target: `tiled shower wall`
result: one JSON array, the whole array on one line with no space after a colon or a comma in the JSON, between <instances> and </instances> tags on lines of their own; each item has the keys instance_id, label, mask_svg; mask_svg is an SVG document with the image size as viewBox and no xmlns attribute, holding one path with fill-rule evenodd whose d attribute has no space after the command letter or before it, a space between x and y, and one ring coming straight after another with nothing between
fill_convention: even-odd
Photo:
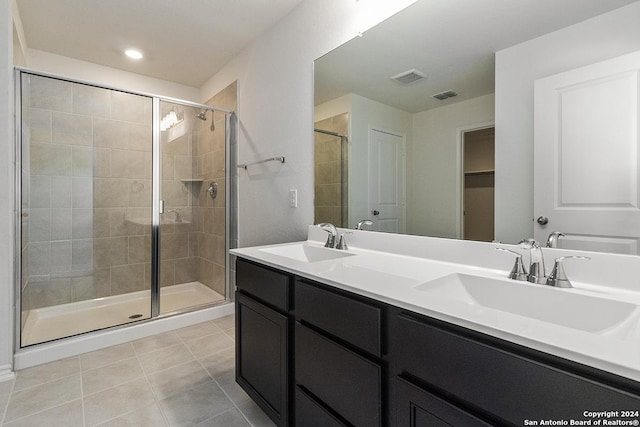
<instances>
[{"instance_id":1,"label":"tiled shower wall","mask_svg":"<svg viewBox=\"0 0 640 427\"><path fill-rule=\"evenodd\" d=\"M347 147L343 145L340 137L314 132L315 191L314 204L315 223L328 222L337 226L348 227L348 205L344 202L346 198L347 181L346 166L346 151ZM344 113L315 123L315 128L333 132L343 135L348 135L348 114Z\"/></svg>"},{"instance_id":2,"label":"tiled shower wall","mask_svg":"<svg viewBox=\"0 0 640 427\"><path fill-rule=\"evenodd\" d=\"M151 215L151 98L38 76L27 76L31 83L24 86L23 103L23 139L23 169L23 197L28 197L27 223L23 230L28 236L26 240L26 270L22 300L22 310L49 306L124 293L144 288L144 265L137 241L151 230L147 222Z\"/></svg>"}]
</instances>

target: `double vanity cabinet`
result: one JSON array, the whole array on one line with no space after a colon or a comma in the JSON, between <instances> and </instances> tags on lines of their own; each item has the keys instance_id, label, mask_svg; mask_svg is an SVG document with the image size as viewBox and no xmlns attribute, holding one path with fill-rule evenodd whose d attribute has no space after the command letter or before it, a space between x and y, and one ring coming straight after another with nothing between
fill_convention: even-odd
<instances>
[{"instance_id":1,"label":"double vanity cabinet","mask_svg":"<svg viewBox=\"0 0 640 427\"><path fill-rule=\"evenodd\" d=\"M522 346L329 285L250 260L238 258L236 262L236 378L238 383L278 426L447 426L538 425L545 421L558 421L563 426L576 421L594 422L593 411L618 411L616 420L640 420L640 384L630 379Z\"/></svg>"}]
</instances>

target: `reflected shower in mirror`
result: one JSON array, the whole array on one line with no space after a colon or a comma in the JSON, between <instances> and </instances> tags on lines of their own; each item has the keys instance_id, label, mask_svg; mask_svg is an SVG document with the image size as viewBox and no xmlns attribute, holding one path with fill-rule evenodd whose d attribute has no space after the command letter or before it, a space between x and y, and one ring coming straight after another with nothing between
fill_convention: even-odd
<instances>
[{"instance_id":1,"label":"reflected shower in mirror","mask_svg":"<svg viewBox=\"0 0 640 427\"><path fill-rule=\"evenodd\" d=\"M531 0L510 4L497 0L478 2L471 0L421 0L318 59L314 63L315 109L315 128L322 128L321 124L346 114L345 134L348 138L349 159L344 164L349 192L346 206L341 211L344 218L332 217L336 223L355 228L359 220L369 218L375 221L371 229L429 236L515 243L524 238L560 231L566 234L559 242L559 247L637 254L640 227L626 235L613 235L614 243L581 245L592 230L570 230L572 223L556 230L556 217L534 204L534 193L540 184L534 176L534 87L536 81L640 50L640 31L635 24L640 17L640 2L629 0L566 0L560 3ZM480 173L471 174L465 169L468 162L480 161L465 142L468 135L494 128L493 163ZM316 161L316 202L318 198L319 175L328 173L328 168ZM480 201L483 218L469 218ZM546 159L558 170L562 166L551 153ZM323 209L317 202L315 223L328 218L318 213ZM539 224L534 219L540 216L550 217L547 225ZM393 228L380 218L395 217ZM480 231L466 230L478 224ZM564 207L570 211L576 206Z\"/></svg>"}]
</instances>

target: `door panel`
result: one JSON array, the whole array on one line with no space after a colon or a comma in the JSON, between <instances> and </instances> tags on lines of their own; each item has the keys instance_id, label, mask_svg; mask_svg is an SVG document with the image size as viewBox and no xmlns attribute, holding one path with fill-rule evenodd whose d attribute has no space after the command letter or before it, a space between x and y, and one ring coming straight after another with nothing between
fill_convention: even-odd
<instances>
[{"instance_id":1,"label":"door panel","mask_svg":"<svg viewBox=\"0 0 640 427\"><path fill-rule=\"evenodd\" d=\"M374 222L373 228L378 231L401 233L405 232L405 183L404 174L405 152L405 143L403 137L378 130L372 128L369 133L370 156L369 161L370 186L369 191L369 211Z\"/></svg>"},{"instance_id":2,"label":"door panel","mask_svg":"<svg viewBox=\"0 0 640 427\"><path fill-rule=\"evenodd\" d=\"M640 210L638 206L638 128L640 115L638 84L640 65L640 53L635 53L542 79L535 82L535 115L534 218L544 216L550 218L547 225L535 224L535 239L544 242L551 231L560 231L568 235L560 241L560 247L633 254L638 254L638 240L640 236Z\"/></svg>"},{"instance_id":3,"label":"door panel","mask_svg":"<svg viewBox=\"0 0 640 427\"><path fill-rule=\"evenodd\" d=\"M19 76L21 104L20 112L21 194L21 244L22 267L20 273L21 347L149 318L149 283L145 263L151 252L151 158L152 142L150 97L23 72Z\"/></svg>"}]
</instances>

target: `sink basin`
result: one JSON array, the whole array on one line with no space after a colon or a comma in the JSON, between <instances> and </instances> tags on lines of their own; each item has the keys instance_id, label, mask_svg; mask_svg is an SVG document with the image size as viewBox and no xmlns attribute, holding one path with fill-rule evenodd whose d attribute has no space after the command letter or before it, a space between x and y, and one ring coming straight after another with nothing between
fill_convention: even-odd
<instances>
[{"instance_id":1,"label":"sink basin","mask_svg":"<svg viewBox=\"0 0 640 427\"><path fill-rule=\"evenodd\" d=\"M497 310L592 333L603 332L619 324L631 316L639 306L634 304L591 296L553 288L542 285L532 285L522 282L504 281L464 274L454 273L414 287L418 291L476 306Z\"/></svg>"},{"instance_id":2,"label":"sink basin","mask_svg":"<svg viewBox=\"0 0 640 427\"><path fill-rule=\"evenodd\" d=\"M338 250L304 244L300 244L296 245L289 245L260 249L260 251L288 258L301 262L311 263L316 262L353 256L354 254Z\"/></svg>"}]
</instances>

